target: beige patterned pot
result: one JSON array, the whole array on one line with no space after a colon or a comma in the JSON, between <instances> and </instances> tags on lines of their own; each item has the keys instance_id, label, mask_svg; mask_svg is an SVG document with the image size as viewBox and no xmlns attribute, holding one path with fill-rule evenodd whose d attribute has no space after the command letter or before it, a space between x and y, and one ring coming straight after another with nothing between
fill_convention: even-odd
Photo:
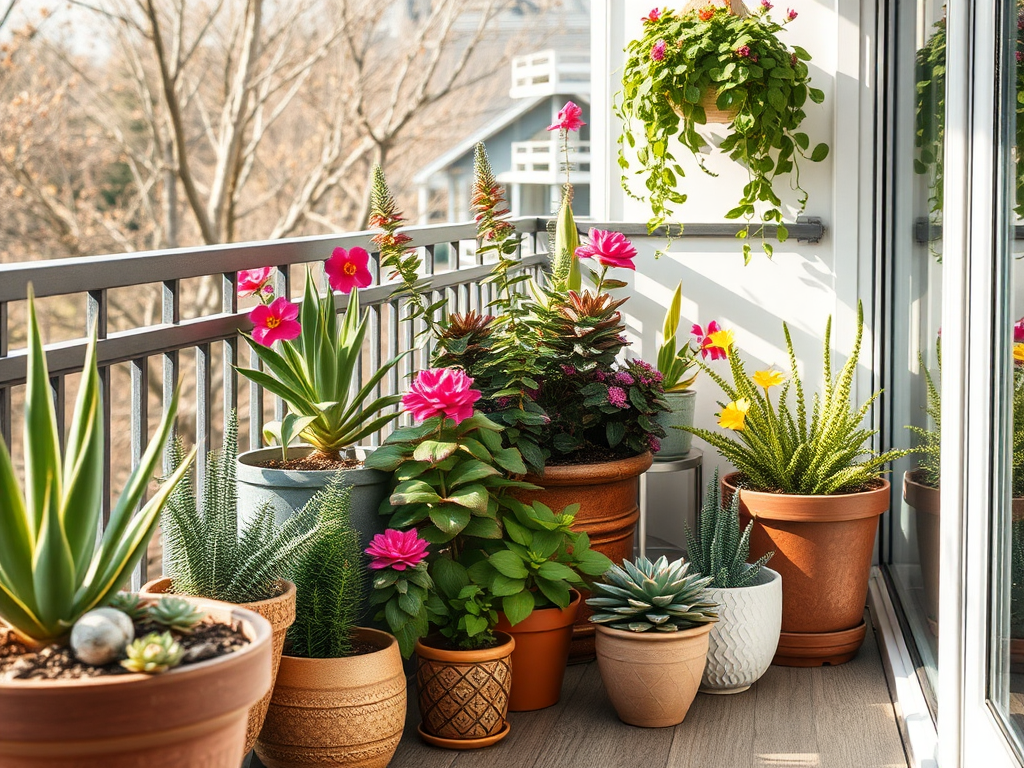
<instances>
[{"instance_id":1,"label":"beige patterned pot","mask_svg":"<svg viewBox=\"0 0 1024 768\"><path fill-rule=\"evenodd\" d=\"M379 647L376 652L343 658L311 659L284 655L263 729L256 744L256 754L267 768L312 768L316 766L344 766L348 768L384 768L391 760L402 736L406 712L406 683L397 641L392 635L378 630L361 628L356 631L356 639Z\"/></svg>"},{"instance_id":2,"label":"beige patterned pot","mask_svg":"<svg viewBox=\"0 0 1024 768\"><path fill-rule=\"evenodd\" d=\"M422 738L433 745L457 749L468 749L488 746L504 738L509 732L507 716L511 684L511 656L516 642L504 632L494 632L499 644L492 648L469 651L453 651L438 647L444 643L442 638L427 638L417 642L417 684L421 723L419 731Z\"/></svg>"},{"instance_id":3,"label":"beige patterned pot","mask_svg":"<svg viewBox=\"0 0 1024 768\"><path fill-rule=\"evenodd\" d=\"M695 628L673 632L633 632L596 625L596 642L597 660L606 691L620 719L628 724L644 727L670 727L682 722L697 693L705 666L709 642L708 638L714 624L707 624Z\"/></svg>"},{"instance_id":4,"label":"beige patterned pot","mask_svg":"<svg viewBox=\"0 0 1024 768\"><path fill-rule=\"evenodd\" d=\"M242 608L253 611L269 621L273 632L272 641L273 663L271 679L271 686L261 700L250 709L246 734L246 753L253 749L267 712L281 660L287 630L294 622L296 614L296 586L291 582L281 580L279 584L281 592L278 596L265 600L241 604ZM166 594L172 591L171 579L165 577L150 582L142 587L141 594Z\"/></svg>"}]
</instances>

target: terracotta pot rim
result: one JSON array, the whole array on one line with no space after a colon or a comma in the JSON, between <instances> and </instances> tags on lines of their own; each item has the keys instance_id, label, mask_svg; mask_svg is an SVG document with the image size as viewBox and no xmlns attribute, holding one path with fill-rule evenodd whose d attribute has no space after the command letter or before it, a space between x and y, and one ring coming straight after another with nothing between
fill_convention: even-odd
<instances>
[{"instance_id":1,"label":"terracotta pot rim","mask_svg":"<svg viewBox=\"0 0 1024 768\"><path fill-rule=\"evenodd\" d=\"M436 661L460 664L469 664L488 661L503 658L511 654L515 646L515 639L506 632L496 630L494 634L499 641L498 645L489 648L473 650L460 650L456 651L434 647L426 643L436 638L435 634L418 640L414 648L417 655Z\"/></svg>"},{"instance_id":2,"label":"terracotta pot rim","mask_svg":"<svg viewBox=\"0 0 1024 768\"><path fill-rule=\"evenodd\" d=\"M532 482L531 478L539 480L546 486L554 486L578 483L580 474L586 473L588 484L603 484L617 481L626 476L643 474L653 463L653 454L648 451L636 456L600 462L551 466L545 467L543 475L528 474L524 479L528 482Z\"/></svg>"},{"instance_id":3,"label":"terracotta pot rim","mask_svg":"<svg viewBox=\"0 0 1024 768\"><path fill-rule=\"evenodd\" d=\"M582 600L582 595L576 588L570 588L571 598L569 605L564 609L553 605L534 609L528 617L514 626L510 625L504 613L499 612L499 631L509 634L522 634L544 632L549 632L572 625L575 621L579 606ZM553 623L551 617L558 615L565 621ZM543 626L533 626L539 623Z\"/></svg>"},{"instance_id":4,"label":"terracotta pot rim","mask_svg":"<svg viewBox=\"0 0 1024 768\"><path fill-rule=\"evenodd\" d=\"M611 637L633 640L640 642L670 642L674 640L686 639L700 636L711 632L717 622L711 622L693 628L671 632L661 632L655 631L637 632L615 629L602 624L593 624L598 634L605 634Z\"/></svg>"},{"instance_id":5,"label":"terracotta pot rim","mask_svg":"<svg viewBox=\"0 0 1024 768\"><path fill-rule=\"evenodd\" d=\"M286 647L282 656L282 660L287 659L289 664L315 666L329 663L340 664L355 660L370 659L378 654L386 652L391 648L397 645L397 638L388 632L368 627L356 627L354 632L358 638L377 646L377 650L367 653L343 657L315 658L298 656L289 654Z\"/></svg>"},{"instance_id":6,"label":"terracotta pot rim","mask_svg":"<svg viewBox=\"0 0 1024 768\"><path fill-rule=\"evenodd\" d=\"M769 493L739 488L734 483L740 472L732 472L721 479L722 486L733 492L739 491L742 511L754 518L783 521L816 523L827 522L839 522L875 518L888 510L891 485L885 478L880 478L882 485L870 490L846 494L818 495Z\"/></svg>"},{"instance_id":7,"label":"terracotta pot rim","mask_svg":"<svg viewBox=\"0 0 1024 768\"><path fill-rule=\"evenodd\" d=\"M923 471L921 467L917 467L913 469L905 471L903 476L905 483L910 483L917 486L931 490L937 491L941 490L939 486L932 486L919 482L914 478L919 472Z\"/></svg>"},{"instance_id":8,"label":"terracotta pot rim","mask_svg":"<svg viewBox=\"0 0 1024 768\"><path fill-rule=\"evenodd\" d=\"M250 640L245 646L233 652L195 663L177 667L159 675L149 675L141 673L133 673L74 679L48 680L14 680L0 681L0 691L9 690L13 692L52 691L72 689L77 690L93 687L109 687L123 685L167 685L178 684L184 676L201 672L214 666L225 664L244 664L253 653L260 652L263 645L271 643L272 629L270 622L258 614L236 604L202 598L182 596L202 607L212 605L231 614L233 620L241 623L242 633Z\"/></svg>"},{"instance_id":9,"label":"terracotta pot rim","mask_svg":"<svg viewBox=\"0 0 1024 768\"><path fill-rule=\"evenodd\" d=\"M253 611L256 607L286 601L297 591L296 584L286 579L278 579L277 584L281 586L282 590L278 595L260 600L241 603L230 603ZM153 595L164 594L185 597L195 597L173 592L168 588L173 584L171 577L163 576L149 581L140 588L139 594Z\"/></svg>"}]
</instances>

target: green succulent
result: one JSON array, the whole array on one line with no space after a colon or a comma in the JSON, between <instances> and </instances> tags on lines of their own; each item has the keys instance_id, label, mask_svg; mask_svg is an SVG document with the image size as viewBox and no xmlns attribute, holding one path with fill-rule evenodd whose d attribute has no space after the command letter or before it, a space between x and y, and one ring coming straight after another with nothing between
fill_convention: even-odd
<instances>
[{"instance_id":1,"label":"green succulent","mask_svg":"<svg viewBox=\"0 0 1024 768\"><path fill-rule=\"evenodd\" d=\"M683 630L717 621L716 603L706 600L705 589L713 578L689 573L690 564L681 558L671 563L663 556L653 563L645 557L638 557L635 562L624 561L622 567L613 565L604 576L605 582L595 584L595 597L588 599L587 604L595 610L589 621L599 624L606 624L615 629L637 632L654 630L668 632Z\"/></svg>"},{"instance_id":2,"label":"green succulent","mask_svg":"<svg viewBox=\"0 0 1024 768\"><path fill-rule=\"evenodd\" d=\"M121 591L112 596L108 602L108 606L128 615L134 622L143 620L148 616L149 610L148 606L137 593Z\"/></svg>"},{"instance_id":3,"label":"green succulent","mask_svg":"<svg viewBox=\"0 0 1024 768\"><path fill-rule=\"evenodd\" d=\"M722 504L718 472L716 468L713 480L709 483L702 508L698 530L696 534L686 525L687 553L697 573L713 578L709 586L729 589L746 587L752 585L761 569L775 553L770 551L752 564L747 563L753 520L741 532L739 516L739 493L734 493L728 507Z\"/></svg>"},{"instance_id":4,"label":"green succulent","mask_svg":"<svg viewBox=\"0 0 1024 768\"><path fill-rule=\"evenodd\" d=\"M189 601L181 598L171 597L164 597L150 607L148 613L148 618L154 622L182 634L190 634L206 616L206 612L199 608Z\"/></svg>"},{"instance_id":5,"label":"green succulent","mask_svg":"<svg viewBox=\"0 0 1024 768\"><path fill-rule=\"evenodd\" d=\"M152 632L141 638L137 639L127 646L126 651L127 658L121 661L123 667L132 672L148 674L159 674L167 671L177 666L181 663L184 653L182 647L169 632L158 633Z\"/></svg>"}]
</instances>

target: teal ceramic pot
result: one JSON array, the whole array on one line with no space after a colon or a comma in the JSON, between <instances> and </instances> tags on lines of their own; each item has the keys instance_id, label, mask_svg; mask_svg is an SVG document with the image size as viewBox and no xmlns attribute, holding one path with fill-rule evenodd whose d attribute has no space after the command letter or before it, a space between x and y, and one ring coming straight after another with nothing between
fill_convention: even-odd
<instances>
[{"instance_id":1,"label":"teal ceramic pot","mask_svg":"<svg viewBox=\"0 0 1024 768\"><path fill-rule=\"evenodd\" d=\"M679 426L693 426L694 420L696 394L692 389L681 392L667 392L664 396L670 405L671 411L659 413L656 420L667 432L667 436L661 439L661 450L654 454L654 461L662 461L682 458L691 450L692 434L672 427Z\"/></svg>"}]
</instances>

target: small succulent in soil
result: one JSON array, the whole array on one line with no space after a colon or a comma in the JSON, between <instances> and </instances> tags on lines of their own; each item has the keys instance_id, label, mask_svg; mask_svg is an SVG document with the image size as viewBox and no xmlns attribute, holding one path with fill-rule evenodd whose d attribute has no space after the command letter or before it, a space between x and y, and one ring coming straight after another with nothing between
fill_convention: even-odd
<instances>
[{"instance_id":1,"label":"small succulent in soil","mask_svg":"<svg viewBox=\"0 0 1024 768\"><path fill-rule=\"evenodd\" d=\"M190 634L206 615L204 611L185 599L170 597L165 597L149 607L148 618L152 621L174 631L184 634Z\"/></svg>"},{"instance_id":2,"label":"small succulent in soil","mask_svg":"<svg viewBox=\"0 0 1024 768\"><path fill-rule=\"evenodd\" d=\"M147 605L137 593L122 591L114 594L108 602L108 606L125 614L134 622L143 621L148 615L149 610Z\"/></svg>"},{"instance_id":3,"label":"small succulent in soil","mask_svg":"<svg viewBox=\"0 0 1024 768\"><path fill-rule=\"evenodd\" d=\"M148 674L157 674L165 672L177 666L182 662L183 650L181 646L169 632L159 633L153 632L133 642L126 647L127 658L121 662L123 667L132 672Z\"/></svg>"},{"instance_id":4,"label":"small succulent in soil","mask_svg":"<svg viewBox=\"0 0 1024 768\"><path fill-rule=\"evenodd\" d=\"M109 607L92 610L85 614L75 623L70 636L70 646L75 657L81 662L95 666L104 666L122 657L128 644L134 639L135 634L132 620L125 612Z\"/></svg>"}]
</instances>

